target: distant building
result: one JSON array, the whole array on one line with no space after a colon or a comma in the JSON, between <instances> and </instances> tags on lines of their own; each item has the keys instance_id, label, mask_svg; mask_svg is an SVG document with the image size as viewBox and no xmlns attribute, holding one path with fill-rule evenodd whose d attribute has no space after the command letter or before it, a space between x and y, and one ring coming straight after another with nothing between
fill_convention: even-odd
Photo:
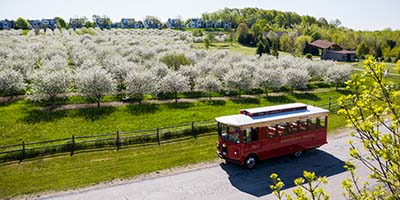
<instances>
[{"instance_id":1,"label":"distant building","mask_svg":"<svg viewBox=\"0 0 400 200\"><path fill-rule=\"evenodd\" d=\"M55 19L42 19L40 26L41 28L45 29L49 28L49 29L53 30L57 28L57 20Z\"/></svg>"},{"instance_id":2,"label":"distant building","mask_svg":"<svg viewBox=\"0 0 400 200\"><path fill-rule=\"evenodd\" d=\"M115 29L116 28L122 28L122 24L118 22L114 23L112 23L111 26L111 28Z\"/></svg>"},{"instance_id":3,"label":"distant building","mask_svg":"<svg viewBox=\"0 0 400 200\"><path fill-rule=\"evenodd\" d=\"M41 24L41 20L28 20L29 24L31 25L32 29L39 29Z\"/></svg>"},{"instance_id":4,"label":"distant building","mask_svg":"<svg viewBox=\"0 0 400 200\"><path fill-rule=\"evenodd\" d=\"M353 51L346 50L334 43L326 41L321 40L317 40L309 44L311 46L322 50L321 59L325 59L339 61L343 61L350 62L355 60L355 52Z\"/></svg>"},{"instance_id":5,"label":"distant building","mask_svg":"<svg viewBox=\"0 0 400 200\"><path fill-rule=\"evenodd\" d=\"M109 19L111 18L96 18L95 22L97 27L101 29L110 29L112 24L111 20Z\"/></svg>"},{"instance_id":6,"label":"distant building","mask_svg":"<svg viewBox=\"0 0 400 200\"><path fill-rule=\"evenodd\" d=\"M188 26L188 27L193 28L203 28L204 26L203 27L203 23L202 19L198 18L193 18L189 21Z\"/></svg>"},{"instance_id":7,"label":"distant building","mask_svg":"<svg viewBox=\"0 0 400 200\"><path fill-rule=\"evenodd\" d=\"M0 23L0 30L9 30L11 29L13 24L12 23L12 22L6 19L5 20L1 20Z\"/></svg>"},{"instance_id":8,"label":"distant building","mask_svg":"<svg viewBox=\"0 0 400 200\"><path fill-rule=\"evenodd\" d=\"M205 28L214 28L214 23L211 21L206 21L205 24Z\"/></svg>"},{"instance_id":9,"label":"distant building","mask_svg":"<svg viewBox=\"0 0 400 200\"><path fill-rule=\"evenodd\" d=\"M141 21L139 21L135 23L135 28L144 28L143 22Z\"/></svg>"},{"instance_id":10,"label":"distant building","mask_svg":"<svg viewBox=\"0 0 400 200\"><path fill-rule=\"evenodd\" d=\"M220 21L215 21L214 23L213 21L214 28L222 28L222 22Z\"/></svg>"},{"instance_id":11,"label":"distant building","mask_svg":"<svg viewBox=\"0 0 400 200\"><path fill-rule=\"evenodd\" d=\"M125 28L123 29L130 28L135 28L136 23L134 18L122 18L121 21L121 28Z\"/></svg>"},{"instance_id":12,"label":"distant building","mask_svg":"<svg viewBox=\"0 0 400 200\"><path fill-rule=\"evenodd\" d=\"M180 19L173 19L169 18L167 21L167 27L170 28L182 28L182 24Z\"/></svg>"},{"instance_id":13,"label":"distant building","mask_svg":"<svg viewBox=\"0 0 400 200\"><path fill-rule=\"evenodd\" d=\"M226 29L231 29L232 27L232 23L230 22L224 22L223 24L223 28Z\"/></svg>"},{"instance_id":14,"label":"distant building","mask_svg":"<svg viewBox=\"0 0 400 200\"><path fill-rule=\"evenodd\" d=\"M70 18L69 24L70 22L70 28L75 29L83 28L86 20L83 18Z\"/></svg>"},{"instance_id":15,"label":"distant building","mask_svg":"<svg viewBox=\"0 0 400 200\"><path fill-rule=\"evenodd\" d=\"M144 22L144 27L147 29L154 29L161 28L161 24L157 24L150 19L145 19Z\"/></svg>"}]
</instances>

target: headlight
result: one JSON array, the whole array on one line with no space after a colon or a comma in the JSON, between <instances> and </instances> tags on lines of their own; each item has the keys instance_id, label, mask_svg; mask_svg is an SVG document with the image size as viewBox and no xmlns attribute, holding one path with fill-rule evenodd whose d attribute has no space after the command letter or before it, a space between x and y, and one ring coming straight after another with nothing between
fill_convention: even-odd
<instances>
[{"instance_id":1,"label":"headlight","mask_svg":"<svg viewBox=\"0 0 400 200\"><path fill-rule=\"evenodd\" d=\"M226 145L225 142L224 144L223 142L222 147L224 147L225 149Z\"/></svg>"}]
</instances>

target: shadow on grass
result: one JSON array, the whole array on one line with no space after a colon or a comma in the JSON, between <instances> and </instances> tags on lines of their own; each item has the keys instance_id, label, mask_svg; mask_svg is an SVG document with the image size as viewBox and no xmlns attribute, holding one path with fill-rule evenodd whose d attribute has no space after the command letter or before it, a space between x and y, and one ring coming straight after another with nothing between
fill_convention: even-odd
<instances>
[{"instance_id":1,"label":"shadow on grass","mask_svg":"<svg viewBox=\"0 0 400 200\"><path fill-rule=\"evenodd\" d=\"M158 109L159 111L159 106L155 104L131 104L127 106L128 110L132 113L131 114L139 115L137 114L142 114L155 113Z\"/></svg>"},{"instance_id":2,"label":"shadow on grass","mask_svg":"<svg viewBox=\"0 0 400 200\"><path fill-rule=\"evenodd\" d=\"M319 101L322 99L314 94L310 93L294 93L291 95L297 99L303 99L313 101Z\"/></svg>"},{"instance_id":3,"label":"shadow on grass","mask_svg":"<svg viewBox=\"0 0 400 200\"><path fill-rule=\"evenodd\" d=\"M235 98L231 100L233 103L238 104L260 104L260 100L256 98Z\"/></svg>"},{"instance_id":4,"label":"shadow on grass","mask_svg":"<svg viewBox=\"0 0 400 200\"><path fill-rule=\"evenodd\" d=\"M27 111L27 115L23 118L22 119L23 121L31 124L43 122L52 122L65 117L67 116L67 110L56 111L52 112L48 111L45 111L41 109L35 109Z\"/></svg>"},{"instance_id":5,"label":"shadow on grass","mask_svg":"<svg viewBox=\"0 0 400 200\"><path fill-rule=\"evenodd\" d=\"M78 116L83 117L87 120L94 121L98 120L115 112L116 108L114 107L102 107L98 108L89 108L79 109L77 113Z\"/></svg>"},{"instance_id":6,"label":"shadow on grass","mask_svg":"<svg viewBox=\"0 0 400 200\"><path fill-rule=\"evenodd\" d=\"M77 110L66 110L52 111L54 112L49 111L45 111L41 109L35 109L27 111L27 115L22 119L25 122L33 124L35 123L46 122L53 122L58 120L69 116L74 117L83 117L87 120L94 121L98 120L112 113L117 109L113 107L101 107L99 108L84 108Z\"/></svg>"},{"instance_id":7,"label":"shadow on grass","mask_svg":"<svg viewBox=\"0 0 400 200\"><path fill-rule=\"evenodd\" d=\"M352 94L352 92L348 90L342 89L340 89L340 88L336 91L341 94L346 95Z\"/></svg>"},{"instance_id":8,"label":"shadow on grass","mask_svg":"<svg viewBox=\"0 0 400 200\"><path fill-rule=\"evenodd\" d=\"M222 100L201 100L199 101L207 105L214 106L224 106L226 103L226 101Z\"/></svg>"},{"instance_id":9,"label":"shadow on grass","mask_svg":"<svg viewBox=\"0 0 400 200\"><path fill-rule=\"evenodd\" d=\"M291 103L295 102L295 100L291 99L287 96L266 96L268 97L264 97L268 102L275 103Z\"/></svg>"},{"instance_id":10,"label":"shadow on grass","mask_svg":"<svg viewBox=\"0 0 400 200\"><path fill-rule=\"evenodd\" d=\"M200 98L206 96L208 96L203 92L197 91L193 91L191 92L187 92L183 93L183 97L188 98Z\"/></svg>"},{"instance_id":11,"label":"shadow on grass","mask_svg":"<svg viewBox=\"0 0 400 200\"><path fill-rule=\"evenodd\" d=\"M169 108L172 109L186 109L194 106L195 104L191 102L179 102L177 103L168 103L164 104Z\"/></svg>"},{"instance_id":12,"label":"shadow on grass","mask_svg":"<svg viewBox=\"0 0 400 200\"><path fill-rule=\"evenodd\" d=\"M35 106L46 107L50 107L52 103L50 102L52 101L47 100L43 100L38 102L32 101L30 101L30 105L31 104ZM54 102L54 105L55 107L68 104L69 101L68 98L56 98Z\"/></svg>"}]
</instances>

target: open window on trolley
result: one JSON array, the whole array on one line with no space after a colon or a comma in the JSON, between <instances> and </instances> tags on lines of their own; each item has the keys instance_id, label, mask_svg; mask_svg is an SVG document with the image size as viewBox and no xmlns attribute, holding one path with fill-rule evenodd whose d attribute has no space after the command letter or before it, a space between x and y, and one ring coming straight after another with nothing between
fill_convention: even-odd
<instances>
[{"instance_id":1,"label":"open window on trolley","mask_svg":"<svg viewBox=\"0 0 400 200\"><path fill-rule=\"evenodd\" d=\"M327 143L327 133L328 111L324 109L299 103L243 110L237 115L224 116L216 118L218 125L218 131L217 152L218 156L228 161L245 165L249 168L253 168L258 161L287 154L294 154L297 158L306 150L316 148Z\"/></svg>"}]
</instances>

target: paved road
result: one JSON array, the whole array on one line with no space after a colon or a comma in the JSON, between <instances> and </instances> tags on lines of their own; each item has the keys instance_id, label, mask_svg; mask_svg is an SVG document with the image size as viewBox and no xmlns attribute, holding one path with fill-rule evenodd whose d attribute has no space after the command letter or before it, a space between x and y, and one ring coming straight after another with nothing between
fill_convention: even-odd
<instances>
[{"instance_id":1,"label":"paved road","mask_svg":"<svg viewBox=\"0 0 400 200\"><path fill-rule=\"evenodd\" d=\"M346 135L330 139L329 144L325 145L318 149L306 152L301 158L295 159L288 156L269 160L259 163L254 170L248 170L236 165L219 163L213 165L206 168L152 179L138 180L118 185L106 186L102 188L92 188L55 194L45 197L41 199L153 199L227 199L231 200L238 199L277 199L272 195L268 185L270 184L269 175L272 173L278 173L285 183L288 191L294 188L293 179L302 175L303 170L315 171L317 175L328 177L329 185L325 186L326 190L330 193L331 199L343 199L341 185L342 180L349 175L343 168L344 162L350 159L348 155L348 147L346 144L349 139ZM359 167L358 172L360 176L366 177L368 173L367 169L356 162Z\"/></svg>"}]
</instances>

